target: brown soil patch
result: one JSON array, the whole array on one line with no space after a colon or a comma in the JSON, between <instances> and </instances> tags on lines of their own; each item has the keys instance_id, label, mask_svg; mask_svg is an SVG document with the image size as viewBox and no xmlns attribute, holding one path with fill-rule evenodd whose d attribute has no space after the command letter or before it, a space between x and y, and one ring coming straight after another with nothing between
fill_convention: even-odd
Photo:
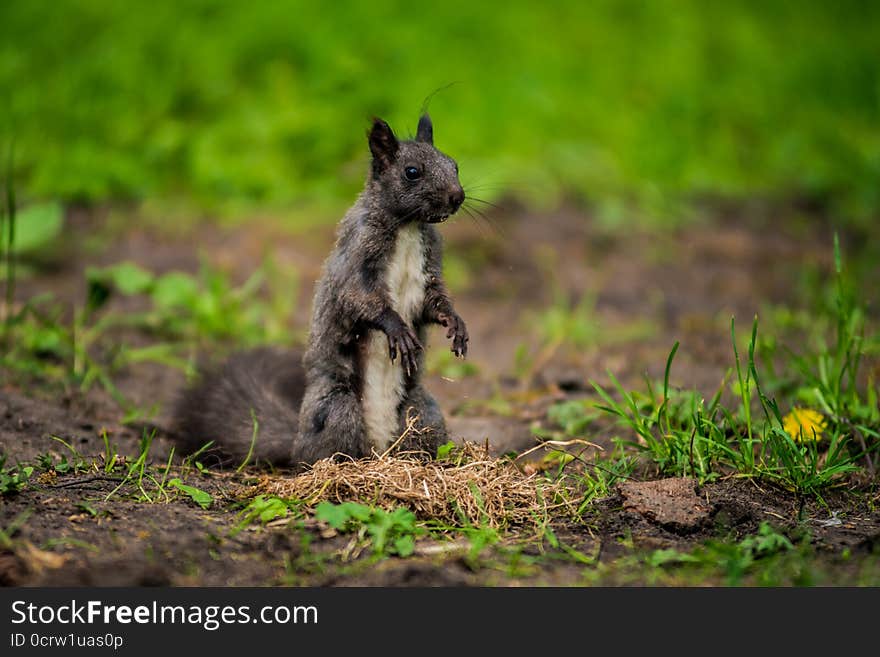
<instances>
[{"instance_id":1,"label":"brown soil patch","mask_svg":"<svg viewBox=\"0 0 880 657\"><path fill-rule=\"evenodd\" d=\"M652 521L675 532L686 533L697 529L708 520L712 508L696 494L696 481L689 478L669 478L660 480L641 482L624 482L617 485L624 502L623 509L639 514Z\"/></svg>"}]
</instances>

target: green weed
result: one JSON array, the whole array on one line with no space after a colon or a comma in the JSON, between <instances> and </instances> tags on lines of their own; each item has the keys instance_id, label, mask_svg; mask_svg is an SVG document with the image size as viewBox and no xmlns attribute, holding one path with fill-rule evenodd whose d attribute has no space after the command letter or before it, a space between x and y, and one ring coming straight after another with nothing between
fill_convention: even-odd
<instances>
[{"instance_id":1,"label":"green weed","mask_svg":"<svg viewBox=\"0 0 880 657\"><path fill-rule=\"evenodd\" d=\"M730 329L737 376L738 389L742 402L741 408L744 418L745 429L746 435L740 437L739 463L740 469L744 474L752 474L755 470L755 453L756 443L763 447L763 443L758 443L753 435L752 410L752 385L757 386L757 373L754 360L757 330L757 317L755 317L748 349L748 362L744 375L737 346L734 318L731 318Z\"/></svg>"},{"instance_id":2,"label":"green weed","mask_svg":"<svg viewBox=\"0 0 880 657\"><path fill-rule=\"evenodd\" d=\"M119 455L116 445L111 445L108 432L105 428L101 430L101 435L104 446L104 450L101 456L103 463L103 471L108 474L114 472L117 466L123 466L126 457Z\"/></svg>"},{"instance_id":3,"label":"green weed","mask_svg":"<svg viewBox=\"0 0 880 657\"><path fill-rule=\"evenodd\" d=\"M443 444L438 446L437 451L437 460L443 460L449 458L456 446L456 444L452 441L448 441Z\"/></svg>"},{"instance_id":4,"label":"green weed","mask_svg":"<svg viewBox=\"0 0 880 657\"><path fill-rule=\"evenodd\" d=\"M570 400L563 402L557 403L549 407L547 413L548 420L562 427L562 437L569 437L576 438L584 435L586 430L599 415L599 414L587 400Z\"/></svg>"},{"instance_id":5,"label":"green weed","mask_svg":"<svg viewBox=\"0 0 880 657\"><path fill-rule=\"evenodd\" d=\"M75 474L87 471L90 466L84 459L75 457L71 461L65 454L57 459L51 453L45 453L37 456L36 461L38 468L45 472L53 472L62 475L71 473Z\"/></svg>"},{"instance_id":6,"label":"green weed","mask_svg":"<svg viewBox=\"0 0 880 657\"><path fill-rule=\"evenodd\" d=\"M293 500L288 500L272 496L259 495L252 500L247 505L238 515L239 520L230 535L235 535L256 521L264 525L271 521L288 517L291 513L299 512L300 502Z\"/></svg>"},{"instance_id":7,"label":"green weed","mask_svg":"<svg viewBox=\"0 0 880 657\"><path fill-rule=\"evenodd\" d=\"M184 458L181 465L181 475L185 477L193 467L202 475L206 476L210 476L210 471L197 459L203 454L214 444L214 441L208 441L197 450Z\"/></svg>"},{"instance_id":8,"label":"green weed","mask_svg":"<svg viewBox=\"0 0 880 657\"><path fill-rule=\"evenodd\" d=\"M125 476L119 484L105 496L105 501L109 500L121 489L128 484L136 484L141 500L153 503L154 499L146 490L145 485L152 484L158 492L164 492L164 487L154 476L149 466L148 458L155 435L155 431L149 432L145 430L142 435L139 446L139 452L137 458L129 465Z\"/></svg>"},{"instance_id":9,"label":"green weed","mask_svg":"<svg viewBox=\"0 0 880 657\"><path fill-rule=\"evenodd\" d=\"M614 448L611 454L596 450L593 460L586 460L580 453L568 451L589 435L589 430L600 414L593 399L579 399L555 403L547 409L547 420L560 429L546 428L533 425L530 431L543 442L547 453L539 463L539 467L551 480L564 480L572 483L572 489L578 492L579 498L574 503L577 507L576 516L582 516L594 501L610 495L615 484L631 475L636 460L627 449L628 443L618 438L613 438Z\"/></svg>"},{"instance_id":10,"label":"green weed","mask_svg":"<svg viewBox=\"0 0 880 657\"><path fill-rule=\"evenodd\" d=\"M250 409L251 419L253 429L248 451L242 461L236 469L236 473L240 473L245 468L252 458L253 452L259 431L259 423L253 409Z\"/></svg>"},{"instance_id":11,"label":"green weed","mask_svg":"<svg viewBox=\"0 0 880 657\"><path fill-rule=\"evenodd\" d=\"M6 463L8 456L4 454L0 454L0 498L14 495L24 489L35 469L31 466L23 466L7 467Z\"/></svg>"},{"instance_id":12,"label":"green weed","mask_svg":"<svg viewBox=\"0 0 880 657\"><path fill-rule=\"evenodd\" d=\"M209 493L190 485L185 484L178 478L174 478L167 482L168 486L178 489L190 497L190 499L204 509L207 509L213 504L213 498Z\"/></svg>"},{"instance_id":13,"label":"green weed","mask_svg":"<svg viewBox=\"0 0 880 657\"><path fill-rule=\"evenodd\" d=\"M415 515L408 509L400 506L391 512L353 502L345 502L339 505L324 501L315 508L315 518L343 533L356 532L359 540L366 540L370 545L375 556L385 556L395 554L402 557L410 556L414 550L416 537L425 533L424 529L417 524Z\"/></svg>"}]
</instances>

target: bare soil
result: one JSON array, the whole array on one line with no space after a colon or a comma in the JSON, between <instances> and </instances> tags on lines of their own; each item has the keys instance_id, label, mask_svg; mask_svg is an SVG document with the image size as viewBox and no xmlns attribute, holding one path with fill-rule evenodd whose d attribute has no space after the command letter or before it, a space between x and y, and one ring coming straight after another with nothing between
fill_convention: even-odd
<instances>
[{"instance_id":1,"label":"bare soil","mask_svg":"<svg viewBox=\"0 0 880 657\"><path fill-rule=\"evenodd\" d=\"M509 205L493 213L491 224L461 218L443 227L448 252L467 272L452 291L471 334L469 358L477 374L455 378L436 371L426 381L444 408L454 439L487 442L494 454L519 453L537 445L532 429L554 401L587 397L591 380L608 384L607 370L636 387L644 375L660 378L672 343L681 341L672 376L674 385L714 393L732 361L728 323L734 315L744 332L753 317L776 303L807 308L809 291L803 276L830 269L831 230L824 222L785 208L717 207L707 208L704 220L677 231L602 231L587 211L570 208L540 215ZM880 534L875 488L856 494L830 490L823 505L750 480L732 478L700 486L688 479L660 480L646 466L610 496L592 503L581 521L560 520L554 535L591 562L562 557L552 545L517 534L475 557L464 543L420 540L412 557L377 560L351 547L350 536L331 536L313 521L234 530L240 520L242 493L257 473L187 474L187 481L213 495L213 505L204 510L184 495L137 502L129 489L106 498L118 486L118 475L37 473L21 494L0 498L0 529L20 522L11 548L0 549L0 583L7 585L334 585L397 586L627 584L657 583L643 574L611 568L622 559L661 548L687 551L715 539L740 540L766 522L795 539L805 537L829 584L857 582L865 559L875 556ZM295 236L258 221L227 229L208 223L180 232L158 226L138 227L136 211L121 225L107 209L69 211L64 252L17 288L20 300L47 291L73 304L85 299L84 268L130 259L152 271L197 271L200 253L242 280L268 255L300 271L299 309L290 328L302 332L307 324L311 285L333 240L333 227ZM39 454L70 456L60 437L87 459L100 461L105 431L120 453L135 459L144 426L123 425L121 408L98 386L85 393L0 374L0 446L10 462L32 462ZM157 406L151 463L164 464L173 445L166 433L169 403L185 379L176 368L144 363L119 372L115 381L125 396L144 407ZM540 344L536 320L560 299L572 305L592 298L596 340L585 347ZM587 439L607 449L622 431L607 421ZM440 329L431 335L429 350L448 349ZM111 310L125 310L138 302L120 297L111 301ZM125 334L125 340L148 343L149 335ZM175 458L171 476L180 473L180 460ZM530 355L525 366L516 364L523 353Z\"/></svg>"}]
</instances>

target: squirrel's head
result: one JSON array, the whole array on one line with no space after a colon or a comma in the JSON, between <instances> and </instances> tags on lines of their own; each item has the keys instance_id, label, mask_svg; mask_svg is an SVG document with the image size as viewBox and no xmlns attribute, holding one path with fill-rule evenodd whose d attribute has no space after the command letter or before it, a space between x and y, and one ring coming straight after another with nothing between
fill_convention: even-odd
<instances>
[{"instance_id":1,"label":"squirrel's head","mask_svg":"<svg viewBox=\"0 0 880 657\"><path fill-rule=\"evenodd\" d=\"M402 220L414 219L432 223L441 222L457 211L464 201L465 195L458 178L458 167L454 160L433 147L433 127L429 116L425 114L420 119L415 139L399 141L387 123L376 117L369 133L369 144L372 155L372 164L370 185L379 190L378 201L384 209Z\"/></svg>"}]
</instances>

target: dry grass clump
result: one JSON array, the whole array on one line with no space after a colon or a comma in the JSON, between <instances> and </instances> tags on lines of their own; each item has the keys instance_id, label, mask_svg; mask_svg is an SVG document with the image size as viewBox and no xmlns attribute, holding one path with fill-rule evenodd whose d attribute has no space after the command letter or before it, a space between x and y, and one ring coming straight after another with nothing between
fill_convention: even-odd
<instances>
[{"instance_id":1,"label":"dry grass clump","mask_svg":"<svg viewBox=\"0 0 880 657\"><path fill-rule=\"evenodd\" d=\"M483 525L499 528L541 523L551 509L563 506L560 485L549 481L539 474L524 475L511 461L491 457L487 448L467 441L442 459L429 461L421 460L411 453L385 454L366 459L337 461L332 459L319 460L306 473L291 477L264 477L257 486L257 493L301 500L310 507L324 500L336 503L353 501L389 509L402 505L408 507L420 520L433 520L454 526Z\"/></svg>"}]
</instances>

